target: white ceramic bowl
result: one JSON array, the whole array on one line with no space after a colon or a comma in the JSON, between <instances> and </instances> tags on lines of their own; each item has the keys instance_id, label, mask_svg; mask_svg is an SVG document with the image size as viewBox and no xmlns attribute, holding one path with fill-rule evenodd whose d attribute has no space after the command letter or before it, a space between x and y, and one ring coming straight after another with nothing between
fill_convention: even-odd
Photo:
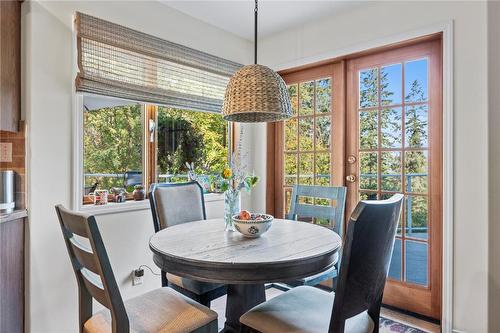
<instances>
[{"instance_id":1,"label":"white ceramic bowl","mask_svg":"<svg viewBox=\"0 0 500 333\"><path fill-rule=\"evenodd\" d=\"M259 237L263 234L268 231L272 224L274 218L272 215L264 214L252 214L250 220L243 220L239 219L239 214L232 217L236 230L242 234L246 237L254 238ZM260 217L262 219L256 219Z\"/></svg>"}]
</instances>

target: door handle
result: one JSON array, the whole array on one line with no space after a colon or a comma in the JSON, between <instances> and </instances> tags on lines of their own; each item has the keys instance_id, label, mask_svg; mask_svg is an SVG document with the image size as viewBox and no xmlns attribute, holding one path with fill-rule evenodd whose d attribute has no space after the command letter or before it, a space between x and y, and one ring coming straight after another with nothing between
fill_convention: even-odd
<instances>
[{"instance_id":1,"label":"door handle","mask_svg":"<svg viewBox=\"0 0 500 333\"><path fill-rule=\"evenodd\" d=\"M346 177L346 181L351 182L349 183L354 183L356 180L356 176L352 174L351 174L347 176Z\"/></svg>"}]
</instances>

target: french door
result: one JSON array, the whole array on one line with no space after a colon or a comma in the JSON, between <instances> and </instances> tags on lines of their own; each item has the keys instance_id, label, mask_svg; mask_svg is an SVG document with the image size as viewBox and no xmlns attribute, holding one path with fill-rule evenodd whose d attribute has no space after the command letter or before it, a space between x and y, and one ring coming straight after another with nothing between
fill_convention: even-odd
<instances>
[{"instance_id":1,"label":"french door","mask_svg":"<svg viewBox=\"0 0 500 333\"><path fill-rule=\"evenodd\" d=\"M347 126L346 139L348 203L348 211L352 210L358 200L386 199L396 193L404 193L405 202L396 238L389 274L389 279L384 292L384 303L435 318L440 318L441 306L441 282L442 234L441 230L442 208L442 150L441 45L439 41L433 41L354 59L347 62Z\"/></svg>"},{"instance_id":2,"label":"french door","mask_svg":"<svg viewBox=\"0 0 500 333\"><path fill-rule=\"evenodd\" d=\"M359 200L380 200L402 192L405 196L405 203L398 229L383 301L386 304L438 319L441 313L442 205L442 95L441 40L431 40L353 58L327 65L281 74L288 85L294 111L294 118L268 126L268 164L276 166L268 169L268 188L267 207L269 212L281 217L288 209L290 192L292 184L347 185L346 219L350 214ZM325 95L330 101L325 109ZM328 127L323 126L328 116Z\"/></svg>"}]
</instances>

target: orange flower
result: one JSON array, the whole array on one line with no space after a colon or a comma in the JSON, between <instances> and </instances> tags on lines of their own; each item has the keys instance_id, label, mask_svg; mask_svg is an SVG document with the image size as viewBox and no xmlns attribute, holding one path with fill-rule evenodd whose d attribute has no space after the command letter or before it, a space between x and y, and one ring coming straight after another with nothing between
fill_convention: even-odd
<instances>
[{"instance_id":1,"label":"orange flower","mask_svg":"<svg viewBox=\"0 0 500 333\"><path fill-rule=\"evenodd\" d=\"M222 175L224 179L229 179L232 175L232 170L229 168L225 168L222 174Z\"/></svg>"}]
</instances>

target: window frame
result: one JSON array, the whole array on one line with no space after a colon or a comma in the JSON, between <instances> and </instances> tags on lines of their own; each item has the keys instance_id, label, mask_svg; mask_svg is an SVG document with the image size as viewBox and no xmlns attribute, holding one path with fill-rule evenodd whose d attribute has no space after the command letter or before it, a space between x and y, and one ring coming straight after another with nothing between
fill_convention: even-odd
<instances>
[{"instance_id":1,"label":"window frame","mask_svg":"<svg viewBox=\"0 0 500 333\"><path fill-rule=\"evenodd\" d=\"M128 200L123 203L118 203L110 202L105 205L82 204L84 195L83 190L84 154L83 129L84 123L83 118L84 96L90 94L79 92L75 93L73 112L73 153L72 168L73 172L72 183L72 198L71 205L72 209L76 211L100 215L126 212L149 209L150 205L148 198L141 201ZM144 188L147 193L151 184L157 182L157 151L158 139L157 122L158 106L150 103L142 102L136 102L141 104L142 112L142 125L143 129L142 152L142 162L143 182ZM228 149L228 153L227 158L229 159L234 149L234 123L230 122L227 131L228 139L227 143ZM150 121L154 122L154 139L151 143L149 127ZM208 193L209 197L205 198L209 201L216 200ZM112 98L106 96L98 95L94 95L104 98Z\"/></svg>"}]
</instances>

